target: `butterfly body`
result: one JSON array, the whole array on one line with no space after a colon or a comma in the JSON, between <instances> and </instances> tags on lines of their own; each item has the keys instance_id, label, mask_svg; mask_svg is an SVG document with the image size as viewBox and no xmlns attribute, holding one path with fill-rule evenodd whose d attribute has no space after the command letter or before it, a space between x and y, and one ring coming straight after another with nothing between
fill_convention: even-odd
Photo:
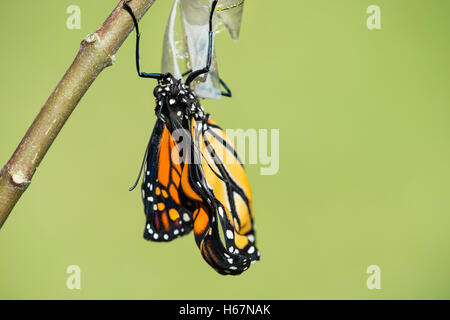
<instances>
[{"instance_id":1,"label":"butterfly body","mask_svg":"<svg viewBox=\"0 0 450 320\"><path fill-rule=\"evenodd\" d=\"M160 117L169 125L179 122L186 124L186 120L192 117L196 119L201 119L205 116L203 107L200 104L195 94L188 86L183 83L181 79L176 79L171 73L166 73L155 88L153 92L156 99L156 105L155 112L158 117Z\"/></svg>"}]
</instances>

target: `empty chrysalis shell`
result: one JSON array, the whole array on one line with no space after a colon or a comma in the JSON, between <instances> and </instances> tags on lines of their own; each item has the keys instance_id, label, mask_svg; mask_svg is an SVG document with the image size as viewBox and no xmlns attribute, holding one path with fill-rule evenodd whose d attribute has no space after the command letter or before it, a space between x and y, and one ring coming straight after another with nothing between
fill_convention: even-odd
<instances>
[{"instance_id":1,"label":"empty chrysalis shell","mask_svg":"<svg viewBox=\"0 0 450 320\"><path fill-rule=\"evenodd\" d=\"M175 0L167 24L164 41L162 65L162 71L171 73L177 78L181 78L182 74L189 70L195 70L203 68L206 62L208 43L209 17L212 0ZM226 29L228 30L232 39L237 40L239 36L243 10L244 0L220 0L217 4L213 21L213 29L216 34ZM194 84L194 90L198 97L221 99L221 91L215 50L213 49L212 62L210 72L203 77L199 77Z\"/></svg>"}]
</instances>

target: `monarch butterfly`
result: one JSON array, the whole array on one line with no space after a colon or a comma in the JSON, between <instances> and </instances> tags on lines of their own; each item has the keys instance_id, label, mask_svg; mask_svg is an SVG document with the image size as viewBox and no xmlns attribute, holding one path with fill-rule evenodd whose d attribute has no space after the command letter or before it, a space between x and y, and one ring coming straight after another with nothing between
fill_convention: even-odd
<instances>
[{"instance_id":1,"label":"monarch butterfly","mask_svg":"<svg viewBox=\"0 0 450 320\"><path fill-rule=\"evenodd\" d=\"M128 4L124 2L124 7L132 17L136 30L136 66L139 77L157 79L158 83L153 92L156 99L155 113L157 120L149 141L138 178L131 190L137 186L143 169L142 196L146 218L144 238L153 241L169 241L186 234L193 230L196 243L207 263L221 274L237 275L248 269L252 262L259 260L260 255L255 245L254 219L250 186L245 171L231 142L224 132L212 119L210 115L205 113L190 85L199 75L208 73L211 63L213 33L212 28L212 19L217 0L212 3L209 25L209 42L207 64L203 69L188 72L186 83L170 74L150 73L141 72L139 62L139 47L140 35L137 20ZM221 80L226 91L222 95L231 96L231 92Z\"/></svg>"}]
</instances>

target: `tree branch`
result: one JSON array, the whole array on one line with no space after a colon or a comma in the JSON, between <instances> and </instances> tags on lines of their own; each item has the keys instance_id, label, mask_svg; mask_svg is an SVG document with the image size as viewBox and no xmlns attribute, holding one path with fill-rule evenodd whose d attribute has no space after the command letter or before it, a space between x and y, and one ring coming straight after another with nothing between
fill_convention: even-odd
<instances>
[{"instance_id":1,"label":"tree branch","mask_svg":"<svg viewBox=\"0 0 450 320\"><path fill-rule=\"evenodd\" d=\"M117 6L98 30L94 33L89 35L82 41L80 49L75 59L42 108L10 159L0 172L0 229L20 197L29 185L36 170L54 140L76 106L90 86L103 69L113 64L115 60L115 54L134 27L131 17L126 11L122 9L123 2L128 2L137 18L141 18L154 2L154 0L121 0Z\"/></svg>"}]
</instances>

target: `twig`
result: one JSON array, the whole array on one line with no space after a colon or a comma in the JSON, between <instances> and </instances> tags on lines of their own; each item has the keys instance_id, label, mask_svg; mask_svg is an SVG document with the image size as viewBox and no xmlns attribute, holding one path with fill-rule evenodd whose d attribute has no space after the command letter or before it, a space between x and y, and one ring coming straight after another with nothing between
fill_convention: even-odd
<instances>
[{"instance_id":1,"label":"twig","mask_svg":"<svg viewBox=\"0 0 450 320\"><path fill-rule=\"evenodd\" d=\"M113 64L115 59L115 54L133 28L133 23L129 14L122 7L124 1L128 2L137 18L141 18L154 2L154 0L121 0L117 6L98 30L94 33L89 35L82 41L80 49L75 59L44 105L8 162L0 172L0 228L2 227L9 214L23 193L30 184L36 170L54 140L78 103L93 82L103 69Z\"/></svg>"}]
</instances>

